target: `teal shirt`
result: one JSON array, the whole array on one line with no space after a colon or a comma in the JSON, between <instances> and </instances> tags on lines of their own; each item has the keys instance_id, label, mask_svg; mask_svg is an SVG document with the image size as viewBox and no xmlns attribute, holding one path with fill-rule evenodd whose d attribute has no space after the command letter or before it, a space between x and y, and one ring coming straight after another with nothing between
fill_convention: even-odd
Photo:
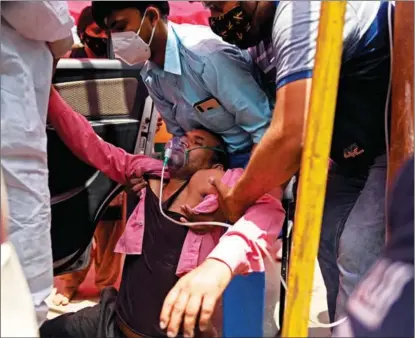
<instances>
[{"instance_id":1,"label":"teal shirt","mask_svg":"<svg viewBox=\"0 0 415 338\"><path fill-rule=\"evenodd\" d=\"M224 42L212 32L209 27L189 25L180 25L169 23L164 70L150 61L145 64L141 72L142 77L151 97L164 120L170 133L176 136L180 136L191 130L199 128L205 128L221 136L227 145L230 153L248 148L259 142L269 125L272 114L272 107L268 98L260 87L256 69L249 53ZM201 113L194 108L195 104L213 97L221 104L218 108Z\"/></svg>"}]
</instances>

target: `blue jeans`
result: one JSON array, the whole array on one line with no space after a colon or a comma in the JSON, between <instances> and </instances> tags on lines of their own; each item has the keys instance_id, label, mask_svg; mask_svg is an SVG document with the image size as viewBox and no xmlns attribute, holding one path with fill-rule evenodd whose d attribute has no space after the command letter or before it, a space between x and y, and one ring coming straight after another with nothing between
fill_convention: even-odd
<instances>
[{"instance_id":1,"label":"blue jeans","mask_svg":"<svg viewBox=\"0 0 415 338\"><path fill-rule=\"evenodd\" d=\"M386 154L377 158L366 175L355 177L350 176L334 163L329 172L319 252L318 256L321 270L327 290L327 296L329 315L331 321L337 320L344 316L346 303L348 298L355 287L380 255L385 245L385 192L387 168Z\"/></svg>"}]
</instances>

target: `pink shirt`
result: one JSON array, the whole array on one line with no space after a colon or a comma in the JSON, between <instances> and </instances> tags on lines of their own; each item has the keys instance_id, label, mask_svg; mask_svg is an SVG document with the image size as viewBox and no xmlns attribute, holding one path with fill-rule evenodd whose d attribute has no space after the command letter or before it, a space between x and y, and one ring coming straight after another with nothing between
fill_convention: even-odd
<instances>
[{"instance_id":1,"label":"pink shirt","mask_svg":"<svg viewBox=\"0 0 415 338\"><path fill-rule=\"evenodd\" d=\"M195 268L208 257L220 260L228 265L233 272L242 274L254 271L264 271L264 266L259 244L265 245L273 253L276 249L276 239L281 229L285 215L281 202L282 191L278 189L273 195L266 194L246 212L245 216L236 223L224 234L225 229L215 228L212 232L202 235L189 231L183 246L177 270L177 276L185 274ZM144 155L133 155L102 140L94 131L87 120L81 115L75 112L60 96L54 88L51 93L48 116L49 120L63 141L78 158L99 170L113 180L121 184L126 184L131 176L147 173L160 176L163 162ZM145 220L144 214L145 197L144 189L140 201L127 222L125 231L116 246L116 252L128 254L141 254L144 234ZM209 195L193 210L200 213L209 213L215 211L218 207L217 195ZM243 173L243 169L236 169L225 172L222 182L232 187Z\"/></svg>"}]
</instances>

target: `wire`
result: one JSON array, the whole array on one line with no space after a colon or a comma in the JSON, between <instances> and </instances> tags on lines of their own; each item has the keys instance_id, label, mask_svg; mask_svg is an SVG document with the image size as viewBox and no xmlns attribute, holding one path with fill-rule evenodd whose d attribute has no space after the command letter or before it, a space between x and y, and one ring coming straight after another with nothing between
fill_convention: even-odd
<instances>
[{"instance_id":1,"label":"wire","mask_svg":"<svg viewBox=\"0 0 415 338\"><path fill-rule=\"evenodd\" d=\"M288 286L287 286L286 282L281 275L281 273L277 265L267 249L261 245L257 244L260 249L265 255L271 263L272 267L274 271L275 275L280 275L280 279L282 285L286 291L286 295L289 296ZM322 328L332 328L337 326L341 324L346 321L348 317L346 316L339 320L332 323L323 323L317 320L318 321L312 320L314 319L308 318L309 322ZM277 323L277 327L281 329L280 323ZM285 310L280 308L280 312Z\"/></svg>"},{"instance_id":2,"label":"wire","mask_svg":"<svg viewBox=\"0 0 415 338\"><path fill-rule=\"evenodd\" d=\"M159 208L161 213L165 218L174 223L179 225L186 226L190 228L196 226L210 226L208 225L218 226L226 228L230 228L230 225L225 223L211 221L213 222L181 222L177 221L165 214L162 205L163 184L166 165L167 164L164 164L162 169L161 178L160 188L159 201Z\"/></svg>"},{"instance_id":3,"label":"wire","mask_svg":"<svg viewBox=\"0 0 415 338\"><path fill-rule=\"evenodd\" d=\"M182 226L186 226L190 228L194 226L212 225L227 228L231 226L225 223L219 222L181 222L177 221L165 214L162 205L163 183L164 179L165 169L167 165L168 153L167 155L162 168L160 187L159 200L159 208L161 213L165 218L174 223ZM286 291L286 295L289 296L287 284L281 275L281 271L279 270L277 265L275 261L272 257L268 250L263 246L261 244L257 244L258 248L263 252L270 262L276 276L280 276L281 283ZM339 325L345 321L347 318L346 316L338 321L329 324L316 321L309 319L309 323L310 322L322 328L331 328ZM279 323L276 325L279 326Z\"/></svg>"}]
</instances>

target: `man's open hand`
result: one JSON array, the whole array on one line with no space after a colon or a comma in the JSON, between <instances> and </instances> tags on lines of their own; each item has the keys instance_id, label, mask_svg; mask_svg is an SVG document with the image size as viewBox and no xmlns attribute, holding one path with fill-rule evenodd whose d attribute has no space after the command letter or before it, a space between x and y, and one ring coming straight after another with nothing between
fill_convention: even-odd
<instances>
[{"instance_id":1,"label":"man's open hand","mask_svg":"<svg viewBox=\"0 0 415 338\"><path fill-rule=\"evenodd\" d=\"M227 220L233 223L237 222L244 214L246 207L237 201L233 193L233 189L228 187L227 185L212 177L209 180L210 184L215 188L217 193L220 207Z\"/></svg>"},{"instance_id":2,"label":"man's open hand","mask_svg":"<svg viewBox=\"0 0 415 338\"><path fill-rule=\"evenodd\" d=\"M198 315L200 314L199 327L201 331L205 331L209 328L211 319L217 303L225 289L230 282L232 277L232 273L229 267L224 263L220 261L212 259L207 259L204 263L180 279L169 293L166 298L163 305L160 317L160 326L162 330L167 329L167 333L169 337L176 337L183 321L184 333L185 337L193 337Z\"/></svg>"}]
</instances>

